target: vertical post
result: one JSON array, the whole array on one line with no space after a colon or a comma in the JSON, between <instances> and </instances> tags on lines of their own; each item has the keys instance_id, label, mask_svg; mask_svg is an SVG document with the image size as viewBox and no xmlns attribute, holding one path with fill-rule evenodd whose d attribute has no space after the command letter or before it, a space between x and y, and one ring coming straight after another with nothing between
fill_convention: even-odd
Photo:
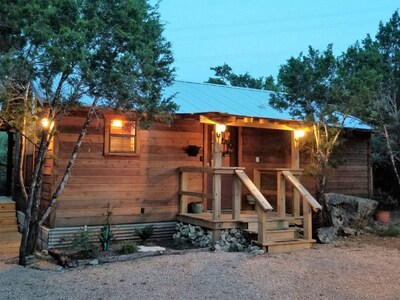
<instances>
[{"instance_id":1,"label":"vertical post","mask_svg":"<svg viewBox=\"0 0 400 300\"><path fill-rule=\"evenodd\" d=\"M260 245L264 245L266 243L267 239L267 214L257 203L256 208L258 216L258 242Z\"/></svg>"},{"instance_id":2,"label":"vertical post","mask_svg":"<svg viewBox=\"0 0 400 300\"><path fill-rule=\"evenodd\" d=\"M303 197L303 233L304 239L311 240L312 238L312 214L311 207L307 201L306 198Z\"/></svg>"},{"instance_id":3,"label":"vertical post","mask_svg":"<svg viewBox=\"0 0 400 300\"><path fill-rule=\"evenodd\" d=\"M180 171L179 174L179 192L186 191L187 191L188 183L188 174L184 172ZM188 196L180 194L179 196L180 200L179 205L179 211L181 214L186 213L187 213L187 207L188 203L187 202L187 198Z\"/></svg>"},{"instance_id":4,"label":"vertical post","mask_svg":"<svg viewBox=\"0 0 400 300\"><path fill-rule=\"evenodd\" d=\"M280 170L277 173L277 211L278 217L283 218L286 216L286 185L285 178Z\"/></svg>"},{"instance_id":5,"label":"vertical post","mask_svg":"<svg viewBox=\"0 0 400 300\"><path fill-rule=\"evenodd\" d=\"M262 191L261 190L261 174L259 170L255 169L254 168L253 175L253 181L258 190Z\"/></svg>"},{"instance_id":6,"label":"vertical post","mask_svg":"<svg viewBox=\"0 0 400 300\"><path fill-rule=\"evenodd\" d=\"M294 169L299 169L300 167L299 145L299 142L295 140L294 131L292 131L291 134L291 168ZM293 187L293 194L292 211L293 217L299 217L300 215L300 196L299 192L295 189Z\"/></svg>"},{"instance_id":7,"label":"vertical post","mask_svg":"<svg viewBox=\"0 0 400 300\"><path fill-rule=\"evenodd\" d=\"M233 177L232 194L232 217L235 221L236 220L240 219L241 203L241 183L237 175L234 175Z\"/></svg>"},{"instance_id":8,"label":"vertical post","mask_svg":"<svg viewBox=\"0 0 400 300\"><path fill-rule=\"evenodd\" d=\"M213 173L213 220L219 220L221 213L221 175ZM214 125L214 150L213 154L214 160L214 169L221 167L222 163L222 158L221 147L222 137L221 133L217 132L217 125Z\"/></svg>"}]
</instances>

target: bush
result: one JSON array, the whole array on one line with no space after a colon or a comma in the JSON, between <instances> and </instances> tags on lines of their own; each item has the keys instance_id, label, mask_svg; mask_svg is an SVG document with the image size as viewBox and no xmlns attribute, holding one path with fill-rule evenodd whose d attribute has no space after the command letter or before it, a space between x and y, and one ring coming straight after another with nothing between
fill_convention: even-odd
<instances>
[{"instance_id":1,"label":"bush","mask_svg":"<svg viewBox=\"0 0 400 300\"><path fill-rule=\"evenodd\" d=\"M135 229L135 232L137 235L141 240L141 244L144 245L147 240L153 235L155 227L152 225L148 225L147 227Z\"/></svg>"},{"instance_id":2,"label":"bush","mask_svg":"<svg viewBox=\"0 0 400 300\"><path fill-rule=\"evenodd\" d=\"M400 226L393 225L389 225L388 227L378 232L378 235L383 236L400 236Z\"/></svg>"},{"instance_id":3,"label":"bush","mask_svg":"<svg viewBox=\"0 0 400 300\"><path fill-rule=\"evenodd\" d=\"M118 251L119 254L129 254L136 253L138 250L138 246L134 243L123 244L122 246Z\"/></svg>"},{"instance_id":4,"label":"bush","mask_svg":"<svg viewBox=\"0 0 400 300\"><path fill-rule=\"evenodd\" d=\"M91 241L93 237L92 238L92 234L89 233L86 228L82 228L73 236L72 241L72 246L71 248L73 252L82 256L85 258L93 258L97 257L98 253L98 247Z\"/></svg>"}]
</instances>

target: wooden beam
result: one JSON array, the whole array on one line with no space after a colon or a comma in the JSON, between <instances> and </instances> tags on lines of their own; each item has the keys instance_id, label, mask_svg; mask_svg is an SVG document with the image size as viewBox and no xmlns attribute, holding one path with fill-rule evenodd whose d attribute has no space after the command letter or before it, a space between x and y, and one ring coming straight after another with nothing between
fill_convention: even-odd
<instances>
[{"instance_id":1,"label":"wooden beam","mask_svg":"<svg viewBox=\"0 0 400 300\"><path fill-rule=\"evenodd\" d=\"M299 143L295 138L295 133L293 130L291 133L291 165L292 169L300 169L300 160L299 147ZM294 217L296 217L300 216L300 195L298 191L294 188L293 189L292 209L293 211L292 213ZM297 175L296 178L298 179Z\"/></svg>"},{"instance_id":2,"label":"wooden beam","mask_svg":"<svg viewBox=\"0 0 400 300\"><path fill-rule=\"evenodd\" d=\"M244 185L249 191L251 195L255 198L256 201L264 211L270 210L274 209L272 207L266 199L259 190L249 178L243 170L236 170L235 172L241 181Z\"/></svg>"},{"instance_id":3,"label":"wooden beam","mask_svg":"<svg viewBox=\"0 0 400 300\"><path fill-rule=\"evenodd\" d=\"M241 203L241 183L238 177L236 176L233 177L232 194L232 218L235 220L240 219Z\"/></svg>"},{"instance_id":4,"label":"wooden beam","mask_svg":"<svg viewBox=\"0 0 400 300\"><path fill-rule=\"evenodd\" d=\"M277 213L278 217L284 218L286 215L286 190L285 177L281 174L283 173L279 171L278 173L277 171Z\"/></svg>"},{"instance_id":5,"label":"wooden beam","mask_svg":"<svg viewBox=\"0 0 400 300\"><path fill-rule=\"evenodd\" d=\"M221 175L215 174L213 176L213 203L212 207L213 211L213 220L220 220L221 214Z\"/></svg>"},{"instance_id":6,"label":"wooden beam","mask_svg":"<svg viewBox=\"0 0 400 300\"><path fill-rule=\"evenodd\" d=\"M265 121L261 122L257 121L258 122L249 122L252 118L247 118L248 122L247 122L246 123L244 119L238 119L234 122L230 122L225 124L228 126L243 127L258 128L265 129L286 130L293 130L293 126L288 125L290 124L285 124L282 122L277 122L266 119L262 119Z\"/></svg>"},{"instance_id":7,"label":"wooden beam","mask_svg":"<svg viewBox=\"0 0 400 300\"><path fill-rule=\"evenodd\" d=\"M256 204L256 208L258 216L258 242L260 245L264 245L265 242L266 244L267 238L267 213L262 208L259 204Z\"/></svg>"},{"instance_id":8,"label":"wooden beam","mask_svg":"<svg viewBox=\"0 0 400 300\"><path fill-rule=\"evenodd\" d=\"M183 191L179 191L179 195L188 196L203 198L212 199L213 197L213 195L212 194L197 192Z\"/></svg>"},{"instance_id":9,"label":"wooden beam","mask_svg":"<svg viewBox=\"0 0 400 300\"><path fill-rule=\"evenodd\" d=\"M182 213L187 213L187 207L188 203L187 202L188 196L181 194L183 192L187 190L188 184L188 174L183 172L180 172L179 175L179 194L180 192L179 200L180 198L179 207L179 212Z\"/></svg>"},{"instance_id":10,"label":"wooden beam","mask_svg":"<svg viewBox=\"0 0 400 300\"><path fill-rule=\"evenodd\" d=\"M313 239L312 238L312 216L311 207L305 197L303 197L303 238L309 240Z\"/></svg>"}]
</instances>

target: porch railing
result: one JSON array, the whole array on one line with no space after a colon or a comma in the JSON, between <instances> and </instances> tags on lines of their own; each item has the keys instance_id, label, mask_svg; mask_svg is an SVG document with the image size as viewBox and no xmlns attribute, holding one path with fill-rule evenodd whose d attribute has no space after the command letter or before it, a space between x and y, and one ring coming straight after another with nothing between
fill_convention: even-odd
<instances>
[{"instance_id":1,"label":"porch railing","mask_svg":"<svg viewBox=\"0 0 400 300\"><path fill-rule=\"evenodd\" d=\"M286 180L293 186L292 212L291 215L295 218L301 218L303 226L303 235L304 239L312 239L312 210L317 211L322 208L322 207L300 182L296 176L301 175L302 170L298 169L254 169L254 176L255 184L261 191L261 177L263 173L269 172L273 171L277 173L277 216L283 218L287 216L286 203ZM303 215L300 214L300 200L302 199Z\"/></svg>"},{"instance_id":2,"label":"porch railing","mask_svg":"<svg viewBox=\"0 0 400 300\"><path fill-rule=\"evenodd\" d=\"M193 198L212 199L212 212L214 221L219 221L221 218L221 175L233 175L232 194L232 220L240 221L241 202L242 194L241 189L243 184L254 198L255 198L258 217L258 232L263 233L258 235L258 242L262 244L266 240L267 228L267 211L272 210L273 208L257 187L244 172L244 168L236 167L222 167L218 168L206 167L179 167L179 189L180 203L179 212L183 214L187 213L187 208L189 203L194 202ZM212 174L213 178L213 189L212 193L193 192L188 190L188 173L205 173Z\"/></svg>"}]
</instances>

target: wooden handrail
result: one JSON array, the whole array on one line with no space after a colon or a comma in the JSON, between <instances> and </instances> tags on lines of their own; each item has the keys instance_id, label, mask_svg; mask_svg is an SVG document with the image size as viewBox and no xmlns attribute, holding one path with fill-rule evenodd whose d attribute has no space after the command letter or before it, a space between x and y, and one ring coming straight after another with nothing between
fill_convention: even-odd
<instances>
[{"instance_id":1,"label":"wooden handrail","mask_svg":"<svg viewBox=\"0 0 400 300\"><path fill-rule=\"evenodd\" d=\"M282 173L288 181L290 181L293 186L300 194L304 199L306 199L309 204L313 209L316 212L322 208L321 206L316 200L304 187L294 175L289 171L282 171Z\"/></svg>"},{"instance_id":2,"label":"wooden handrail","mask_svg":"<svg viewBox=\"0 0 400 300\"><path fill-rule=\"evenodd\" d=\"M249 191L250 193L255 199L257 203L262 209L265 212L269 210L272 210L273 208L259 190L255 185L249 178L243 170L235 170L235 172L241 181L246 187Z\"/></svg>"}]
</instances>

